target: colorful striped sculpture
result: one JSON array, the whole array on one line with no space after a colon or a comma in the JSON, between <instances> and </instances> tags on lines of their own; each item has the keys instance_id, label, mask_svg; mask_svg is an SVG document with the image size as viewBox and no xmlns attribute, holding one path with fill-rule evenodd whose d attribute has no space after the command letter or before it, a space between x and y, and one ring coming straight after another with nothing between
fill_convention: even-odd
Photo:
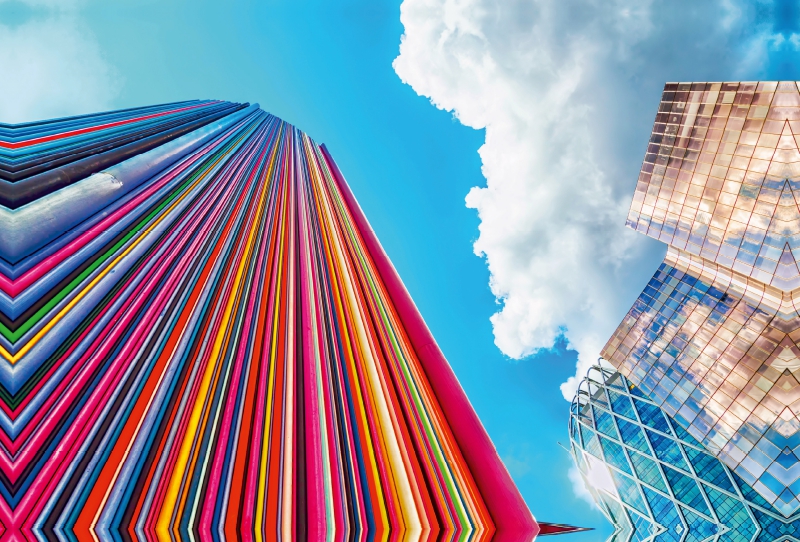
<instances>
[{"instance_id":1,"label":"colorful striped sculpture","mask_svg":"<svg viewBox=\"0 0 800 542\"><path fill-rule=\"evenodd\" d=\"M539 530L482 426L327 150L293 127L253 105L213 101L192 101L14 126L0 125L0 484L0 538L7 540L489 540L532 540ZM543 531L569 531L571 527L545 526Z\"/></svg>"}]
</instances>

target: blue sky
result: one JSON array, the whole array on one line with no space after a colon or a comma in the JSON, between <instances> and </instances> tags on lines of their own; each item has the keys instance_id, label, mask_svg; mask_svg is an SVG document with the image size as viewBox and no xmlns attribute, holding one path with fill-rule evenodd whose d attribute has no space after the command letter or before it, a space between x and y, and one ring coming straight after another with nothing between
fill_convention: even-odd
<instances>
[{"instance_id":1,"label":"blue sky","mask_svg":"<svg viewBox=\"0 0 800 542\"><path fill-rule=\"evenodd\" d=\"M237 1L224 4L202 0L0 1L0 75L18 81L19 93L0 89L0 114L37 117L196 98L250 101L292 123L329 147L538 520L596 527L596 532L572 535L575 541L604 539L612 530L599 513L577 496L567 475L572 461L557 442L566 443L567 404L559 386L576 373L577 348L584 364L590 362L657 266L665 250L657 242L626 233L622 227L664 81L798 78L798 11L794 2L675 2L566 0L558 2L510 1L502 7L483 0L450 2L450 12L441 8L445 0L407 0L402 22L399 1L318 3ZM409 36L396 72L393 66L404 31ZM476 240L486 259L474 255Z\"/></svg>"}]
</instances>

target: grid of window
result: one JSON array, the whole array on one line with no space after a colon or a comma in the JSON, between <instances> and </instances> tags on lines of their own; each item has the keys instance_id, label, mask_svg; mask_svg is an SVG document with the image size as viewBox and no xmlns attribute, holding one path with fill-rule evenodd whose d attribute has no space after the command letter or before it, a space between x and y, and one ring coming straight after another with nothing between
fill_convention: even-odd
<instances>
[{"instance_id":1,"label":"grid of window","mask_svg":"<svg viewBox=\"0 0 800 542\"><path fill-rule=\"evenodd\" d=\"M570 408L570 432L572 454L590 492L617 529L612 541L664 542L702 541L727 542L785 541L800 542L800 517L788 520L747 483L704 449L702 445L620 373L594 367L582 383ZM637 429L642 440L630 439ZM645 444L645 449L628 443L634 441ZM633 414L633 419L623 415L622 411ZM616 426L616 430L609 430L609 422ZM665 456L659 450L670 450Z\"/></svg>"},{"instance_id":2,"label":"grid of window","mask_svg":"<svg viewBox=\"0 0 800 542\"><path fill-rule=\"evenodd\" d=\"M705 266L704 274L693 267L681 267L672 250L604 349L603 356L693 436L751 485L771 504L789 516L800 508L800 469L796 468L800 444L800 421L794 412L800 412L800 347L800 318L784 319L776 298L745 288L746 280L713 280L707 275L712 263ZM670 451L655 449L664 456Z\"/></svg>"},{"instance_id":3,"label":"grid of window","mask_svg":"<svg viewBox=\"0 0 800 542\"><path fill-rule=\"evenodd\" d=\"M800 273L796 261L800 255L800 214L794 192L800 185L800 93L796 82L669 83L665 87L627 221L629 226L666 243L787 291L800 287Z\"/></svg>"}]
</instances>

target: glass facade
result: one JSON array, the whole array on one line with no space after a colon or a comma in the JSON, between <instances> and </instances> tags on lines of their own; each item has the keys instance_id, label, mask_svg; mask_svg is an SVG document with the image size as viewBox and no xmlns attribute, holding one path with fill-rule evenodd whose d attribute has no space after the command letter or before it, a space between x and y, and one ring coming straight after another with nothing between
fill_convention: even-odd
<instances>
[{"instance_id":1,"label":"glass facade","mask_svg":"<svg viewBox=\"0 0 800 542\"><path fill-rule=\"evenodd\" d=\"M669 244L666 258L601 353L603 357L686 432L785 518L800 513L800 296L800 207L794 193L800 186L800 152L795 134L800 138L800 93L797 82L763 82L759 83L671 83L666 85L628 218L628 226Z\"/></svg>"},{"instance_id":2,"label":"glass facade","mask_svg":"<svg viewBox=\"0 0 800 542\"><path fill-rule=\"evenodd\" d=\"M741 283L720 280L712 281L672 258L671 252L638 299L606 349L606 357L662 408L787 516L800 506L800 465L795 454L800 453L800 422L795 413L800 402L800 384L797 379L798 359L797 336L800 324L795 318L787 324L767 301L748 295Z\"/></svg>"},{"instance_id":3,"label":"glass facade","mask_svg":"<svg viewBox=\"0 0 800 542\"><path fill-rule=\"evenodd\" d=\"M800 93L796 82L763 82L759 83L700 83L666 84L628 218L631 227L675 247L785 290L800 287L800 274L796 262L800 247L800 215L794 193L800 185L800 154L796 137L800 137Z\"/></svg>"},{"instance_id":4,"label":"glass facade","mask_svg":"<svg viewBox=\"0 0 800 542\"><path fill-rule=\"evenodd\" d=\"M688 542L692 541L749 542L800 541L800 517L788 518L723 463L644 393L618 372L594 366L581 384L570 408L569 430L572 454L587 487L601 510L617 528L610 542Z\"/></svg>"}]
</instances>

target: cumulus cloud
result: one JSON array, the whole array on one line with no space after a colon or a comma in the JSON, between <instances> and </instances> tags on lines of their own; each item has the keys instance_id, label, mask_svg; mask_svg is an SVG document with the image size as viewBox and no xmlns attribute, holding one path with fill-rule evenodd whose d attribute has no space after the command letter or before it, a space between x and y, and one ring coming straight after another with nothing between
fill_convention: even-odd
<instances>
[{"instance_id":1,"label":"cumulus cloud","mask_svg":"<svg viewBox=\"0 0 800 542\"><path fill-rule=\"evenodd\" d=\"M474 251L486 260L490 273L490 286L500 306L491 318L497 347L511 358L523 358L550 347L561 333L579 354L576 375L562 385L563 395L570 401L580 380L664 256L663 246L623 227L664 81L755 79L781 70L780 54L796 53L796 33L776 26L785 3L723 1L715 2L631 0L508 0L405 0L400 8L404 32L394 68L400 78L437 107L452 112L462 124L485 131L485 144L479 149L486 186L473 188L466 196L466 205L478 211L480 228Z\"/></svg>"},{"instance_id":2,"label":"cumulus cloud","mask_svg":"<svg viewBox=\"0 0 800 542\"><path fill-rule=\"evenodd\" d=\"M82 24L79 10L81 3L77 0L27 0L23 2L11 2L0 0L1 13L14 12L15 25L0 16L0 122L19 122L85 113L109 109L120 88L120 77L104 58L90 31Z\"/></svg>"}]
</instances>

